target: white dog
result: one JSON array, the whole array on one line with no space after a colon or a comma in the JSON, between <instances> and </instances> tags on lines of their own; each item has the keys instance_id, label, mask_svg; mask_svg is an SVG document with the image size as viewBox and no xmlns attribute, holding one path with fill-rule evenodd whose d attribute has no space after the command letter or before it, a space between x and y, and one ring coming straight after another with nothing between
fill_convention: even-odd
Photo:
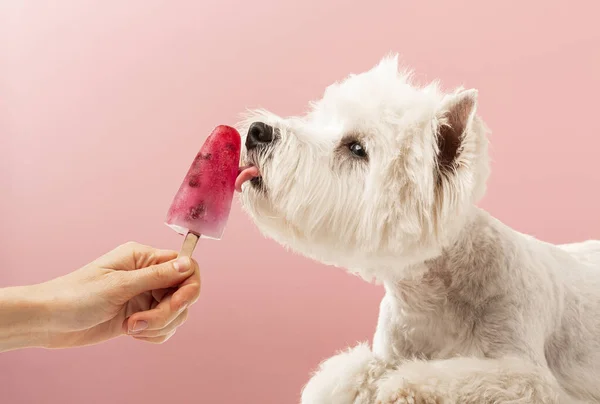
<instances>
[{"instance_id":1,"label":"white dog","mask_svg":"<svg viewBox=\"0 0 600 404\"><path fill-rule=\"evenodd\" d=\"M388 57L371 70L330 86L305 117L281 118L267 111L253 111L239 127L246 136L242 160L247 165L236 180L243 204L263 233L280 243L324 263L342 267L367 279L382 283L386 290L372 347L364 343L324 361L302 392L302 404L432 403L561 403L600 402L600 241L555 246L514 231L475 206L484 192L488 174L487 129L477 112L477 91L460 89L444 95L435 83L421 88L411 84L409 74L398 72L397 57Z\"/></svg>"}]
</instances>

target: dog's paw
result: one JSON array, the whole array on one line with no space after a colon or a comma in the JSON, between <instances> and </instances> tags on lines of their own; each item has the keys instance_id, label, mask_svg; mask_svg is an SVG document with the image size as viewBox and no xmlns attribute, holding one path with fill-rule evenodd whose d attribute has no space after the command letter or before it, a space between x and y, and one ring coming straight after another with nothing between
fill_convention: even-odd
<instances>
[{"instance_id":1,"label":"dog's paw","mask_svg":"<svg viewBox=\"0 0 600 404\"><path fill-rule=\"evenodd\" d=\"M302 390L301 404L372 404L376 390L375 380L383 374L385 366L375 358L369 347L365 344L361 344L356 347L332 357L322 363L318 370Z\"/></svg>"},{"instance_id":2,"label":"dog's paw","mask_svg":"<svg viewBox=\"0 0 600 404\"><path fill-rule=\"evenodd\" d=\"M385 377L381 379L378 385L378 393L375 402L377 404L446 404L450 402L446 394L444 397L440 391L440 387L434 378L412 378L409 372L405 373L397 369L387 373Z\"/></svg>"},{"instance_id":3,"label":"dog's paw","mask_svg":"<svg viewBox=\"0 0 600 404\"><path fill-rule=\"evenodd\" d=\"M388 397L386 398L378 398L375 404L444 404L444 400L434 393L425 391L409 387L403 387Z\"/></svg>"}]
</instances>

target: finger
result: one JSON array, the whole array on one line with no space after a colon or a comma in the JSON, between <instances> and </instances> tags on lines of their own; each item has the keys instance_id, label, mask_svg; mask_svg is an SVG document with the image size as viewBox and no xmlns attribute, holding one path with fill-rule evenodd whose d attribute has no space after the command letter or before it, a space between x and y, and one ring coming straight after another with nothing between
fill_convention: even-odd
<instances>
[{"instance_id":1,"label":"finger","mask_svg":"<svg viewBox=\"0 0 600 404\"><path fill-rule=\"evenodd\" d=\"M197 301L199 297L201 289L200 282L192 283L183 286L173 293L172 298L173 304L177 307L185 306L189 306Z\"/></svg>"},{"instance_id":2,"label":"finger","mask_svg":"<svg viewBox=\"0 0 600 404\"><path fill-rule=\"evenodd\" d=\"M157 344L161 344L165 342L171 338L175 333L175 331L171 332L173 333L164 336L154 337L141 337L135 336L133 337L134 339L150 343Z\"/></svg>"},{"instance_id":3,"label":"finger","mask_svg":"<svg viewBox=\"0 0 600 404\"><path fill-rule=\"evenodd\" d=\"M170 261L133 271L121 271L117 273L122 277L123 286L126 288L130 298L144 292L153 290L170 288L179 284L193 274L191 260L187 257L181 257L174 261Z\"/></svg>"},{"instance_id":4,"label":"finger","mask_svg":"<svg viewBox=\"0 0 600 404\"><path fill-rule=\"evenodd\" d=\"M174 288L166 288L164 289L158 289L154 290L151 292L152 296L155 301L159 302L163 299L165 295L170 294L172 294L178 289Z\"/></svg>"},{"instance_id":5,"label":"finger","mask_svg":"<svg viewBox=\"0 0 600 404\"><path fill-rule=\"evenodd\" d=\"M135 269L145 268L149 266L164 263L173 260L177 258L178 252L171 250L156 249L152 247L146 247L142 248L133 250L133 257L135 265Z\"/></svg>"},{"instance_id":6,"label":"finger","mask_svg":"<svg viewBox=\"0 0 600 404\"><path fill-rule=\"evenodd\" d=\"M134 334L135 337L157 337L167 335L175 331L179 327L184 324L187 319L189 314L189 310L187 309L182 312L172 321L163 328L156 330L147 330Z\"/></svg>"},{"instance_id":7,"label":"finger","mask_svg":"<svg viewBox=\"0 0 600 404\"><path fill-rule=\"evenodd\" d=\"M99 258L96 262L105 267L117 270L132 270L162 263L175 259L177 255L177 251L157 249L153 247L133 242L129 242L121 245Z\"/></svg>"},{"instance_id":8,"label":"finger","mask_svg":"<svg viewBox=\"0 0 600 404\"><path fill-rule=\"evenodd\" d=\"M136 312L140 312L148 309L152 304L155 301L152 296L150 292L145 292L134 297L128 300L125 306L125 313L126 317L128 317L136 313Z\"/></svg>"},{"instance_id":9,"label":"finger","mask_svg":"<svg viewBox=\"0 0 600 404\"><path fill-rule=\"evenodd\" d=\"M173 301L176 306L180 306L185 304L190 305L194 303L198 300L201 290L201 281L200 272L197 263L192 259L192 265L195 269L193 274L181 283L177 289L173 293Z\"/></svg>"},{"instance_id":10,"label":"finger","mask_svg":"<svg viewBox=\"0 0 600 404\"><path fill-rule=\"evenodd\" d=\"M187 306L174 306L172 299L172 295L167 295L154 309L136 313L127 320L127 325L128 333L132 334L132 335L141 333L142 331L155 330L159 330L164 328L177 318L177 316L187 308Z\"/></svg>"}]
</instances>

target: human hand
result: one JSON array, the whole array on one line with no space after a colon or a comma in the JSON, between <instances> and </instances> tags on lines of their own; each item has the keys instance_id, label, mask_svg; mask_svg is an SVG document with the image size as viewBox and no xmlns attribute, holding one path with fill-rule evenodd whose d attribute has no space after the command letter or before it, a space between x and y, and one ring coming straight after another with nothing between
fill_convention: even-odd
<instances>
[{"instance_id":1,"label":"human hand","mask_svg":"<svg viewBox=\"0 0 600 404\"><path fill-rule=\"evenodd\" d=\"M93 262L74 272L39 285L28 287L38 301L44 302L48 319L44 324L45 334L41 345L51 348L57 348L95 344L125 334L139 340L155 343L162 343L169 339L186 320L189 306L198 299L200 291L200 276L197 262L186 257L175 260L178 254L174 251L160 250L134 243L127 243L104 255Z\"/></svg>"}]
</instances>

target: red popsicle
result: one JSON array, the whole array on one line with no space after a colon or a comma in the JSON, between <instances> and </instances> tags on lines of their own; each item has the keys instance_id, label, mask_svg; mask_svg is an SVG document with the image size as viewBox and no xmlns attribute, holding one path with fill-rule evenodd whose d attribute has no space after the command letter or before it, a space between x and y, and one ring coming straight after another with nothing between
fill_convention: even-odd
<instances>
[{"instance_id":1,"label":"red popsicle","mask_svg":"<svg viewBox=\"0 0 600 404\"><path fill-rule=\"evenodd\" d=\"M237 130L228 126L222 125L215 128L208 138L195 158L169 209L166 220L166 224L179 233L186 236L180 255L191 256L199 237L217 239L221 238L230 213L236 178L238 174L241 143L241 138Z\"/></svg>"}]
</instances>

